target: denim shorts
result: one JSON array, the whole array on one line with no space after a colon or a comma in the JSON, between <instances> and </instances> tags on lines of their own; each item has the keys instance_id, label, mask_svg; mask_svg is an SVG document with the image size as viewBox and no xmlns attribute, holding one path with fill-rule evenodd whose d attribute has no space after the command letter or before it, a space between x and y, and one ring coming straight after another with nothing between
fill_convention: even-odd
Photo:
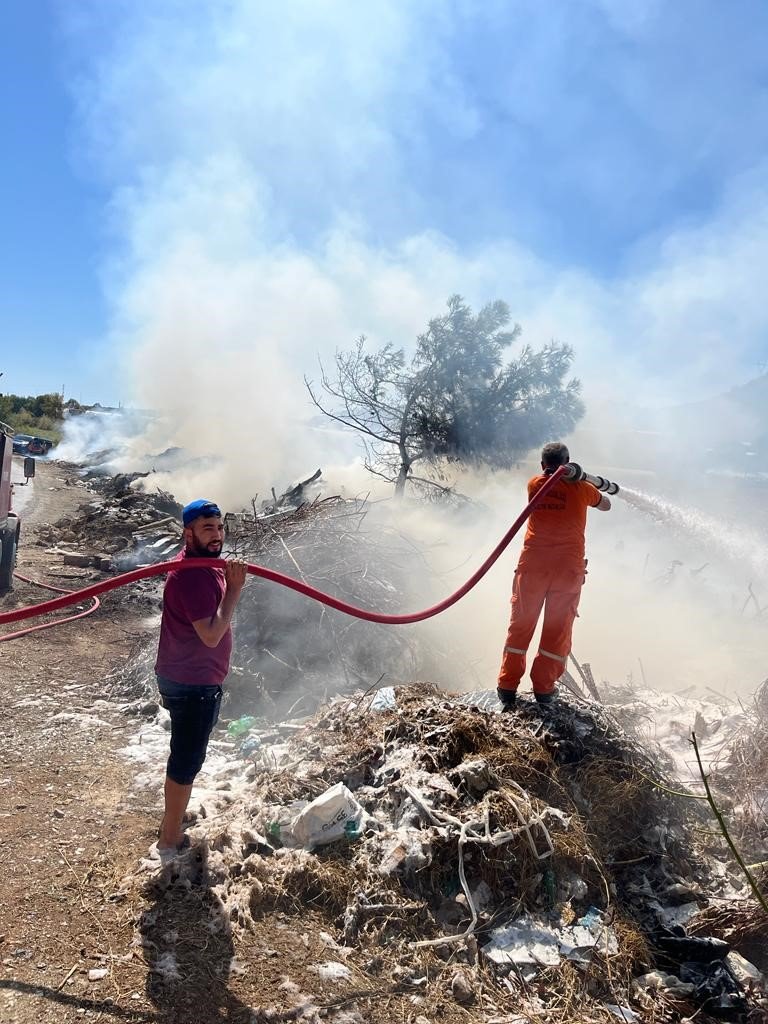
<instances>
[{"instance_id":1,"label":"denim shorts","mask_svg":"<svg viewBox=\"0 0 768 1024\"><path fill-rule=\"evenodd\" d=\"M163 707L170 713L171 723L170 755L167 764L167 776L179 785L188 785L192 783L203 765L211 732L218 719L222 696L222 686L180 684L158 676L157 681Z\"/></svg>"}]
</instances>

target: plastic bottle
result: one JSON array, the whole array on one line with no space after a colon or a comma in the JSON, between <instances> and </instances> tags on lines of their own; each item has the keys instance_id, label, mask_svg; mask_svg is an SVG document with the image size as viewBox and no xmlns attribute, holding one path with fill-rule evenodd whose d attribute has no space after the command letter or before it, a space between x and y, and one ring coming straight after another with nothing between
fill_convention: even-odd
<instances>
[{"instance_id":1,"label":"plastic bottle","mask_svg":"<svg viewBox=\"0 0 768 1024\"><path fill-rule=\"evenodd\" d=\"M257 736L249 736L243 740L240 746L239 753L241 757L249 757L258 751L261 747L261 739Z\"/></svg>"},{"instance_id":2,"label":"plastic bottle","mask_svg":"<svg viewBox=\"0 0 768 1024\"><path fill-rule=\"evenodd\" d=\"M227 732L230 737L234 738L245 735L256 723L256 719L251 716L242 716L242 717L230 723L227 728Z\"/></svg>"},{"instance_id":3,"label":"plastic bottle","mask_svg":"<svg viewBox=\"0 0 768 1024\"><path fill-rule=\"evenodd\" d=\"M269 821L265 823L265 833L270 842L281 847L291 844L292 836L290 823L275 821Z\"/></svg>"},{"instance_id":4,"label":"plastic bottle","mask_svg":"<svg viewBox=\"0 0 768 1024\"><path fill-rule=\"evenodd\" d=\"M553 870L550 866L546 866L543 870L543 885L545 896L545 902L548 908L554 907L556 901L557 891L556 878Z\"/></svg>"}]
</instances>

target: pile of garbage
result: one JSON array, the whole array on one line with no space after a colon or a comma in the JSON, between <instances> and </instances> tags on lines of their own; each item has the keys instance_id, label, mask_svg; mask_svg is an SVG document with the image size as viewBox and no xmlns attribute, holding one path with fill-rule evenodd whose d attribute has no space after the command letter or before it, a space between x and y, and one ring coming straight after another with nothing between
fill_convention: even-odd
<instances>
[{"instance_id":1,"label":"pile of garbage","mask_svg":"<svg viewBox=\"0 0 768 1024\"><path fill-rule=\"evenodd\" d=\"M318 928L339 970L338 983L354 991L411 993L414 1019L440 1020L446 999L465 1008L467 1021L601 1021L764 1020L768 1008L762 974L729 943L697 923L715 906L751 916L753 934L766 926L745 896L739 872L705 854L699 836L712 829L706 806L687 798L679 783L662 771L655 756L622 730L611 714L592 702L565 697L546 713L524 698L512 714L500 714L491 693L450 697L426 684L336 697L310 717L276 723L250 716L231 721L226 738L214 740L201 785L191 852L164 869L150 858L142 864L158 885L191 886L203 871L231 927L246 937L274 918L283 927ZM157 723L147 724L128 754L146 763L153 744L165 744L162 711ZM286 987L268 1012L300 1016Z\"/></svg>"},{"instance_id":2,"label":"pile of garbage","mask_svg":"<svg viewBox=\"0 0 768 1024\"><path fill-rule=\"evenodd\" d=\"M65 517L52 524L42 526L38 532L38 544L52 546L67 557L66 564L120 572L172 558L180 551L182 543L180 520L182 508L171 493L152 485L153 472L135 472L110 475L101 467L81 473L76 466L70 466L95 498L76 516ZM321 473L319 469L310 477L292 484L279 498L272 489L272 499L264 501L252 514L245 512L227 515L226 522L235 548L249 532L248 522L268 523L278 511L281 517L297 511L314 490ZM154 460L160 463L180 450L170 449Z\"/></svg>"},{"instance_id":3,"label":"pile of garbage","mask_svg":"<svg viewBox=\"0 0 768 1024\"><path fill-rule=\"evenodd\" d=\"M172 495L162 490L148 491L137 490L131 485L143 474L123 474L112 477L95 475L86 481L94 498L75 515L65 517L52 524L40 526L37 543L53 547L56 552L64 554L67 564L120 571L174 557L181 548L180 507Z\"/></svg>"}]
</instances>

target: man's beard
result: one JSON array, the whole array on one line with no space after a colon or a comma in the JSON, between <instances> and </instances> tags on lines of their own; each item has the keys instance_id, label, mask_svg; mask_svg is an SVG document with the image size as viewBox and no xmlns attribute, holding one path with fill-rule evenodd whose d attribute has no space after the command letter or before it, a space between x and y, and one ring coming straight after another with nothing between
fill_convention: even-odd
<instances>
[{"instance_id":1,"label":"man's beard","mask_svg":"<svg viewBox=\"0 0 768 1024\"><path fill-rule=\"evenodd\" d=\"M212 551L207 547L201 547L196 542L186 548L188 553L191 557L206 558L211 558L215 559L221 557L221 546L216 551Z\"/></svg>"}]
</instances>

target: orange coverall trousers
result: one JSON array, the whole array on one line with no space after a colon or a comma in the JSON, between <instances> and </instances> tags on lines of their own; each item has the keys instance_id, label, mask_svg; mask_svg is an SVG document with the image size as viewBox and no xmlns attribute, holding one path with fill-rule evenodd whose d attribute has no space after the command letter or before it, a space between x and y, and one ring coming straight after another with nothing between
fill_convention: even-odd
<instances>
[{"instance_id":1,"label":"orange coverall trousers","mask_svg":"<svg viewBox=\"0 0 768 1024\"><path fill-rule=\"evenodd\" d=\"M531 668L531 677L535 694L551 694L557 681L565 669L571 646L573 624L578 612L578 606L584 578L584 570L542 569L525 569L516 570L511 601L511 618L506 640L498 683L500 689L516 691L525 672L527 652L543 607L544 619L538 652Z\"/></svg>"}]
</instances>

